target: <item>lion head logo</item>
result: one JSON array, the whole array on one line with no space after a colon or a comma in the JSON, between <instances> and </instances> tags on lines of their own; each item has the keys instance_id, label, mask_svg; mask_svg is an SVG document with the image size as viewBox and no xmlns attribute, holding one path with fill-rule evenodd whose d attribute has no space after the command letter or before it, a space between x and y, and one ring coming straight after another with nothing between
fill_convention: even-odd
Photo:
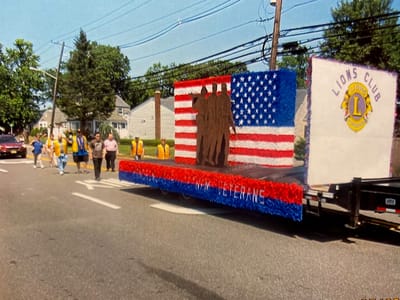
<instances>
[{"instance_id":1,"label":"lion head logo","mask_svg":"<svg viewBox=\"0 0 400 300\"><path fill-rule=\"evenodd\" d=\"M367 87L359 82L352 82L349 86L346 92L343 100L341 104L341 108L345 111L344 121L345 120L349 128L356 132L360 131L364 128L368 121L368 114L372 111L372 107L370 98Z\"/></svg>"}]
</instances>

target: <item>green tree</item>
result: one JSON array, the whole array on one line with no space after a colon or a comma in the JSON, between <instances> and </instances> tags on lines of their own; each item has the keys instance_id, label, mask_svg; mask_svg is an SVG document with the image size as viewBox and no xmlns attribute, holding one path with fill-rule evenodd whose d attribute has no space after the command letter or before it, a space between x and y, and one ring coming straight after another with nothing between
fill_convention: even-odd
<instances>
[{"instance_id":1,"label":"green tree","mask_svg":"<svg viewBox=\"0 0 400 300\"><path fill-rule=\"evenodd\" d=\"M25 128L30 125L39 118L40 112L40 105L44 103L45 99L40 95L44 88L44 81L40 74L29 69L38 66L39 57L33 53L33 47L31 43L22 39L17 39L14 44L14 48L6 48L4 52L0 43L0 126L5 127L7 132L12 129L15 133L19 133Z\"/></svg>"},{"instance_id":2,"label":"green tree","mask_svg":"<svg viewBox=\"0 0 400 300\"><path fill-rule=\"evenodd\" d=\"M298 88L306 88L306 82L308 63L309 56L307 53L308 49L306 47L300 46L296 43L296 45L292 47L286 49L284 48L284 55L281 60L277 63L280 68L284 68L292 70L296 72L296 82Z\"/></svg>"},{"instance_id":3,"label":"green tree","mask_svg":"<svg viewBox=\"0 0 400 300\"><path fill-rule=\"evenodd\" d=\"M129 60L121 54L120 49L109 46L99 45L88 40L86 34L81 30L79 37L75 41L75 49L70 53L70 57L64 67L65 72L60 77L60 97L57 101L57 104L64 113L70 118L80 120L80 125L83 129L87 128L86 123L93 120L104 120L108 118L115 108L115 95L117 94L123 97L127 92L128 73L130 69L129 64Z\"/></svg>"},{"instance_id":4,"label":"green tree","mask_svg":"<svg viewBox=\"0 0 400 300\"><path fill-rule=\"evenodd\" d=\"M328 28L324 33L325 41L320 45L321 51L323 56L334 58L343 61L372 66L381 69L398 71L400 66L400 54L398 50L400 46L400 32L397 23L397 15L390 15L393 11L392 7L392 0L341 0L338 4L337 8L332 9L333 25Z\"/></svg>"},{"instance_id":5,"label":"green tree","mask_svg":"<svg viewBox=\"0 0 400 300\"><path fill-rule=\"evenodd\" d=\"M154 92L158 89L161 93L161 97L166 97L173 96L174 92L174 82L184 80L196 79L242 72L246 72L248 67L243 63L234 63L227 61L210 61L208 62L194 65L190 64L185 64L177 65L173 63L168 66L164 66L160 63L156 63L148 69L144 76L136 79L131 82L130 91L131 95L133 95L131 105L135 106L145 101L150 97L154 96Z\"/></svg>"},{"instance_id":6,"label":"green tree","mask_svg":"<svg viewBox=\"0 0 400 300\"><path fill-rule=\"evenodd\" d=\"M102 122L99 126L99 132L101 136L102 139L104 140L108 138L109 133L112 133L114 137L118 144L120 141L120 137L118 132L113 126L108 123L104 122Z\"/></svg>"}]
</instances>

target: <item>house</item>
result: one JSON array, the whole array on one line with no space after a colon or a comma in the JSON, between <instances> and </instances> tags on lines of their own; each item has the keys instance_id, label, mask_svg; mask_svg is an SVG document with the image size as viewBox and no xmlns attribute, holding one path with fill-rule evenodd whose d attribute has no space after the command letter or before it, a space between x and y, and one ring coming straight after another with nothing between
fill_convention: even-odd
<instances>
[{"instance_id":1,"label":"house","mask_svg":"<svg viewBox=\"0 0 400 300\"><path fill-rule=\"evenodd\" d=\"M54 114L54 125L53 132L56 137L59 133L63 133L66 131L70 129L67 117L61 110L56 107ZM34 124L33 128L50 128L53 110L54 109L50 108L46 110L45 110L39 120L36 124Z\"/></svg>"},{"instance_id":2,"label":"house","mask_svg":"<svg viewBox=\"0 0 400 300\"><path fill-rule=\"evenodd\" d=\"M296 141L300 138L304 138L306 130L307 122L307 89L297 89L296 92L295 116L295 135Z\"/></svg>"},{"instance_id":3,"label":"house","mask_svg":"<svg viewBox=\"0 0 400 300\"><path fill-rule=\"evenodd\" d=\"M93 133L97 130L102 122L108 123L114 127L117 131L121 139L122 138L129 138L128 125L128 120L130 111L130 107L120 96L116 95L115 98L115 108L111 115L107 120L103 121L98 120L94 120L91 122L86 124L87 127L85 131ZM75 131L80 127L80 120L69 120L70 126L70 130Z\"/></svg>"},{"instance_id":4,"label":"house","mask_svg":"<svg viewBox=\"0 0 400 300\"><path fill-rule=\"evenodd\" d=\"M138 136L144 139L155 139L155 97L148 98L149 99L132 109L129 118L129 134L131 138ZM175 126L174 103L174 97L170 97L166 98L161 98L160 103L160 112L161 134L162 138L170 139L174 139L175 133Z\"/></svg>"},{"instance_id":5,"label":"house","mask_svg":"<svg viewBox=\"0 0 400 300\"><path fill-rule=\"evenodd\" d=\"M128 138L129 136L128 123L130 111L130 107L121 97L117 95L116 100L115 109L111 115L107 120L116 130L121 138Z\"/></svg>"},{"instance_id":6,"label":"house","mask_svg":"<svg viewBox=\"0 0 400 300\"><path fill-rule=\"evenodd\" d=\"M104 122L107 122L115 128L118 132L121 138L129 138L128 126L128 122L130 111L130 107L120 96L116 95L115 98L115 108L110 117ZM56 107L55 111L54 126L53 132L56 137L60 133L64 133L67 131L76 131L80 126L80 121L68 119L68 117ZM45 110L44 112L39 120L32 128L50 128L52 111L52 108ZM95 120L87 124L87 130L90 132L94 132L100 125L101 121Z\"/></svg>"}]
</instances>

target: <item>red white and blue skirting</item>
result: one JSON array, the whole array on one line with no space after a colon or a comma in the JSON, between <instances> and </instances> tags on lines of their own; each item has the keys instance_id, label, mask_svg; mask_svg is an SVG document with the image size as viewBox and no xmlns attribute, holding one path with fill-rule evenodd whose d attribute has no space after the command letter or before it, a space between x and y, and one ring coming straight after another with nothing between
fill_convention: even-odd
<instances>
[{"instance_id":1,"label":"red white and blue skirting","mask_svg":"<svg viewBox=\"0 0 400 300\"><path fill-rule=\"evenodd\" d=\"M127 181L146 185L166 191L179 193L196 198L202 199L236 208L246 209L279 216L297 221L302 221L302 207L303 189L300 185L295 183L277 182L245 177L241 175L218 172L218 170L212 171L184 166L145 161L123 160L119 164L119 179Z\"/></svg>"}]
</instances>

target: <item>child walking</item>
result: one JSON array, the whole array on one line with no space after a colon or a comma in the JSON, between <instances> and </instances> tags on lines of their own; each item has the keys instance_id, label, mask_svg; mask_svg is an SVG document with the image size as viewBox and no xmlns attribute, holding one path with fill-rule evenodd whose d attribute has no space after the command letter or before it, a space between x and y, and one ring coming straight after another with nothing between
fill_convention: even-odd
<instances>
[{"instance_id":1,"label":"child walking","mask_svg":"<svg viewBox=\"0 0 400 300\"><path fill-rule=\"evenodd\" d=\"M34 162L34 166L32 167L37 168L39 163L40 167L40 168L44 168L41 158L42 151L43 149L43 145L41 141L40 140L40 135L38 134L37 133L32 143L33 148Z\"/></svg>"}]
</instances>

